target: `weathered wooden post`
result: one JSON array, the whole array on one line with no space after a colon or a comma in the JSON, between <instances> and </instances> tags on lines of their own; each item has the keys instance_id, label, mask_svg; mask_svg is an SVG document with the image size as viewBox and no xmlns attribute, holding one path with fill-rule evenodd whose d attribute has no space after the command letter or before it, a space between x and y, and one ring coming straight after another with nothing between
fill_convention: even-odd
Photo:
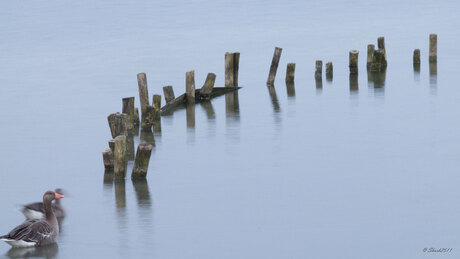
<instances>
[{"instance_id":1,"label":"weathered wooden post","mask_svg":"<svg viewBox=\"0 0 460 259\"><path fill-rule=\"evenodd\" d=\"M413 64L420 64L420 49L415 49L413 53Z\"/></svg>"},{"instance_id":2,"label":"weathered wooden post","mask_svg":"<svg viewBox=\"0 0 460 259\"><path fill-rule=\"evenodd\" d=\"M287 64L286 75L286 80L285 78L286 84L294 83L295 75L295 68L296 64L294 63L289 63Z\"/></svg>"},{"instance_id":3,"label":"weathered wooden post","mask_svg":"<svg viewBox=\"0 0 460 259\"><path fill-rule=\"evenodd\" d=\"M166 104L175 99L174 91L172 86L165 86L164 88L163 86L163 91L165 99Z\"/></svg>"},{"instance_id":4,"label":"weathered wooden post","mask_svg":"<svg viewBox=\"0 0 460 259\"><path fill-rule=\"evenodd\" d=\"M213 73L208 73L206 80L204 84L201 89L200 93L200 97L203 99L209 99L213 89L215 83L216 75Z\"/></svg>"},{"instance_id":5,"label":"weathered wooden post","mask_svg":"<svg viewBox=\"0 0 460 259\"><path fill-rule=\"evenodd\" d=\"M124 179L126 174L126 136L122 135L115 137L115 142L114 163L114 168L115 178L120 179Z\"/></svg>"},{"instance_id":6,"label":"weathered wooden post","mask_svg":"<svg viewBox=\"0 0 460 259\"><path fill-rule=\"evenodd\" d=\"M161 95L153 95L153 99L152 106L156 109L162 110L161 109Z\"/></svg>"},{"instance_id":7,"label":"weathered wooden post","mask_svg":"<svg viewBox=\"0 0 460 259\"><path fill-rule=\"evenodd\" d=\"M109 148L110 148L113 154L115 146L115 141L116 140L112 139L108 141Z\"/></svg>"},{"instance_id":8,"label":"weathered wooden post","mask_svg":"<svg viewBox=\"0 0 460 259\"><path fill-rule=\"evenodd\" d=\"M118 113L113 113L108 116L108 121L111 132L112 138L114 138L118 136L119 135L127 135L128 128L127 121L127 115L125 114L121 114L117 112Z\"/></svg>"},{"instance_id":9,"label":"weathered wooden post","mask_svg":"<svg viewBox=\"0 0 460 259\"><path fill-rule=\"evenodd\" d=\"M135 121L134 125L138 127L140 124L139 112L138 108L135 108L133 118L134 123Z\"/></svg>"},{"instance_id":10,"label":"weathered wooden post","mask_svg":"<svg viewBox=\"0 0 460 259\"><path fill-rule=\"evenodd\" d=\"M147 83L146 74L144 73L141 73L137 74L138 83L139 93L140 100L141 110L142 113L146 111L147 107L149 104L149 99Z\"/></svg>"},{"instance_id":11,"label":"weathered wooden post","mask_svg":"<svg viewBox=\"0 0 460 259\"><path fill-rule=\"evenodd\" d=\"M349 53L349 66L350 74L357 74L358 72L358 59L359 51L355 50L351 50Z\"/></svg>"},{"instance_id":12,"label":"weathered wooden post","mask_svg":"<svg viewBox=\"0 0 460 259\"><path fill-rule=\"evenodd\" d=\"M275 78L277 70L279 64L280 58L282 52L282 48L276 47L275 48L275 49L272 61L270 68L269 75L267 81L267 85L274 85Z\"/></svg>"},{"instance_id":13,"label":"weathered wooden post","mask_svg":"<svg viewBox=\"0 0 460 259\"><path fill-rule=\"evenodd\" d=\"M134 179L145 178L147 174L149 162L151 156L152 146L151 144L144 143L140 143L142 144L139 144L137 149L136 156L132 173L132 179Z\"/></svg>"},{"instance_id":14,"label":"weathered wooden post","mask_svg":"<svg viewBox=\"0 0 460 259\"><path fill-rule=\"evenodd\" d=\"M437 62L437 34L430 34L429 40L430 38L429 55L429 62Z\"/></svg>"},{"instance_id":15,"label":"weathered wooden post","mask_svg":"<svg viewBox=\"0 0 460 259\"><path fill-rule=\"evenodd\" d=\"M137 123L139 123L139 121L135 121L135 106L134 108L135 97L127 97L122 99L122 113L128 114L127 115L127 117L128 121L134 125Z\"/></svg>"},{"instance_id":16,"label":"weathered wooden post","mask_svg":"<svg viewBox=\"0 0 460 259\"><path fill-rule=\"evenodd\" d=\"M387 66L387 57L386 53L384 37L379 37L378 40L378 49L383 51L383 55L382 64L381 63L382 68L386 68Z\"/></svg>"},{"instance_id":17,"label":"weathered wooden post","mask_svg":"<svg viewBox=\"0 0 460 259\"><path fill-rule=\"evenodd\" d=\"M233 52L233 86L238 86L238 82L239 64L240 54L239 52L235 52L234 54Z\"/></svg>"},{"instance_id":18,"label":"weathered wooden post","mask_svg":"<svg viewBox=\"0 0 460 259\"><path fill-rule=\"evenodd\" d=\"M235 85L234 80L234 53L226 52L225 55L225 87L230 87Z\"/></svg>"},{"instance_id":19,"label":"weathered wooden post","mask_svg":"<svg viewBox=\"0 0 460 259\"><path fill-rule=\"evenodd\" d=\"M381 49L377 49L379 50L375 50L373 56L373 60L371 64L370 70L375 72L384 70L385 69L384 56L384 51Z\"/></svg>"},{"instance_id":20,"label":"weathered wooden post","mask_svg":"<svg viewBox=\"0 0 460 259\"><path fill-rule=\"evenodd\" d=\"M186 96L187 102L192 103L196 102L195 101L195 83L194 74L194 70L193 70L186 72Z\"/></svg>"},{"instance_id":21,"label":"weathered wooden post","mask_svg":"<svg viewBox=\"0 0 460 259\"><path fill-rule=\"evenodd\" d=\"M369 69L373 61L373 56L375 49L375 45L373 44L369 44L367 50L367 68Z\"/></svg>"},{"instance_id":22,"label":"weathered wooden post","mask_svg":"<svg viewBox=\"0 0 460 259\"><path fill-rule=\"evenodd\" d=\"M142 130L152 129L153 123L155 116L155 110L152 106L148 105L147 104L146 110L142 113L142 117L141 126Z\"/></svg>"},{"instance_id":23,"label":"weathered wooden post","mask_svg":"<svg viewBox=\"0 0 460 259\"><path fill-rule=\"evenodd\" d=\"M320 60L316 60L315 69L315 79L320 80L318 79L322 79L322 61Z\"/></svg>"},{"instance_id":24,"label":"weathered wooden post","mask_svg":"<svg viewBox=\"0 0 460 259\"><path fill-rule=\"evenodd\" d=\"M155 111L153 124L154 132L158 133L161 132L161 95L154 95L153 98L153 103L154 111Z\"/></svg>"},{"instance_id":25,"label":"weathered wooden post","mask_svg":"<svg viewBox=\"0 0 460 259\"><path fill-rule=\"evenodd\" d=\"M106 149L102 152L104 165L105 169L112 169L114 166L114 158L112 150L109 148L107 149Z\"/></svg>"},{"instance_id":26,"label":"weathered wooden post","mask_svg":"<svg viewBox=\"0 0 460 259\"><path fill-rule=\"evenodd\" d=\"M327 62L326 65L326 80L328 81L332 81L333 77L333 63L331 62Z\"/></svg>"}]
</instances>

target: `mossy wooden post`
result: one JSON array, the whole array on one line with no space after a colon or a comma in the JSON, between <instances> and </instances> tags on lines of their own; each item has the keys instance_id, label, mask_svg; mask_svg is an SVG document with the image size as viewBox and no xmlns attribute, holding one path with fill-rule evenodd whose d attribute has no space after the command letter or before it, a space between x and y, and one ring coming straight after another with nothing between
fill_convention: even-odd
<instances>
[{"instance_id":1,"label":"mossy wooden post","mask_svg":"<svg viewBox=\"0 0 460 259\"><path fill-rule=\"evenodd\" d=\"M153 99L152 106L156 109L161 109L161 95L153 95Z\"/></svg>"},{"instance_id":2,"label":"mossy wooden post","mask_svg":"<svg viewBox=\"0 0 460 259\"><path fill-rule=\"evenodd\" d=\"M415 49L413 53L413 64L420 64L420 49Z\"/></svg>"},{"instance_id":3,"label":"mossy wooden post","mask_svg":"<svg viewBox=\"0 0 460 259\"><path fill-rule=\"evenodd\" d=\"M375 49L375 45L373 44L369 44L367 50L367 68L371 68L370 67L373 61L373 56Z\"/></svg>"},{"instance_id":4,"label":"mossy wooden post","mask_svg":"<svg viewBox=\"0 0 460 259\"><path fill-rule=\"evenodd\" d=\"M152 129L153 123L155 116L155 110L152 106L148 105L146 108L145 112L143 112L142 117L141 126L142 130Z\"/></svg>"},{"instance_id":5,"label":"mossy wooden post","mask_svg":"<svg viewBox=\"0 0 460 259\"><path fill-rule=\"evenodd\" d=\"M124 179L126 174L126 136L122 135L121 136L117 136L115 139L115 143L114 162L114 168L115 178L118 179Z\"/></svg>"},{"instance_id":6,"label":"mossy wooden post","mask_svg":"<svg viewBox=\"0 0 460 259\"><path fill-rule=\"evenodd\" d=\"M359 51L355 50L351 50L349 53L349 66L350 74L357 74L358 72L358 59Z\"/></svg>"},{"instance_id":7,"label":"mossy wooden post","mask_svg":"<svg viewBox=\"0 0 460 259\"><path fill-rule=\"evenodd\" d=\"M112 153L114 152L115 142L115 141L116 140L112 139L108 141L109 148L111 149Z\"/></svg>"},{"instance_id":8,"label":"mossy wooden post","mask_svg":"<svg viewBox=\"0 0 460 259\"><path fill-rule=\"evenodd\" d=\"M114 158L112 150L109 148L107 149L106 149L102 152L104 165L105 169L112 169L114 166Z\"/></svg>"},{"instance_id":9,"label":"mossy wooden post","mask_svg":"<svg viewBox=\"0 0 460 259\"><path fill-rule=\"evenodd\" d=\"M141 111L142 113L146 111L147 107L149 104L149 98L148 91L146 74L144 73L139 73L137 76L138 81L139 95L140 99Z\"/></svg>"},{"instance_id":10,"label":"mossy wooden post","mask_svg":"<svg viewBox=\"0 0 460 259\"><path fill-rule=\"evenodd\" d=\"M155 114L154 115L153 128L154 132L158 133L161 132L161 95L154 95L153 98L153 106Z\"/></svg>"},{"instance_id":11,"label":"mossy wooden post","mask_svg":"<svg viewBox=\"0 0 460 259\"><path fill-rule=\"evenodd\" d=\"M138 127L140 125L140 121L139 112L138 108L135 108L133 117L134 125Z\"/></svg>"},{"instance_id":12,"label":"mossy wooden post","mask_svg":"<svg viewBox=\"0 0 460 259\"><path fill-rule=\"evenodd\" d=\"M233 52L233 86L238 86L238 82L239 64L240 54L239 52L235 52L234 54Z\"/></svg>"},{"instance_id":13,"label":"mossy wooden post","mask_svg":"<svg viewBox=\"0 0 460 259\"><path fill-rule=\"evenodd\" d=\"M194 70L186 72L186 96L187 102L192 103L196 102L195 101L195 85Z\"/></svg>"},{"instance_id":14,"label":"mossy wooden post","mask_svg":"<svg viewBox=\"0 0 460 259\"><path fill-rule=\"evenodd\" d=\"M331 81L333 78L333 63L331 62L327 62L325 67L327 68L325 68L326 74L326 79L327 81Z\"/></svg>"},{"instance_id":15,"label":"mossy wooden post","mask_svg":"<svg viewBox=\"0 0 460 259\"><path fill-rule=\"evenodd\" d=\"M134 118L135 106L134 108L135 97L127 97L122 99L122 113L128 114L127 115L128 121L134 124L135 123Z\"/></svg>"},{"instance_id":16,"label":"mossy wooden post","mask_svg":"<svg viewBox=\"0 0 460 259\"><path fill-rule=\"evenodd\" d=\"M147 174L149 162L151 156L152 146L151 144L144 143L140 143L142 144L139 144L137 149L136 156L132 173L132 179L134 179L145 178Z\"/></svg>"},{"instance_id":17,"label":"mossy wooden post","mask_svg":"<svg viewBox=\"0 0 460 259\"><path fill-rule=\"evenodd\" d=\"M108 116L108 121L111 132L112 138L114 138L118 136L119 135L127 135L128 128L127 121L127 114L113 113Z\"/></svg>"},{"instance_id":18,"label":"mossy wooden post","mask_svg":"<svg viewBox=\"0 0 460 259\"><path fill-rule=\"evenodd\" d=\"M276 47L273 55L272 62L270 68L269 75L267 81L267 85L274 85L274 83L278 66L279 65L280 57L282 52L282 48Z\"/></svg>"},{"instance_id":19,"label":"mossy wooden post","mask_svg":"<svg viewBox=\"0 0 460 259\"><path fill-rule=\"evenodd\" d=\"M378 40L378 49L383 51L383 58L381 64L382 68L386 68L387 66L387 57L386 53L384 37L379 37Z\"/></svg>"},{"instance_id":20,"label":"mossy wooden post","mask_svg":"<svg viewBox=\"0 0 460 259\"><path fill-rule=\"evenodd\" d=\"M206 80L204 84L201 89L200 93L200 97L203 99L209 99L213 89L215 83L216 75L213 73L208 73Z\"/></svg>"},{"instance_id":21,"label":"mossy wooden post","mask_svg":"<svg viewBox=\"0 0 460 259\"><path fill-rule=\"evenodd\" d=\"M234 53L226 52L225 55L225 87L230 87L235 85L234 80Z\"/></svg>"},{"instance_id":22,"label":"mossy wooden post","mask_svg":"<svg viewBox=\"0 0 460 259\"><path fill-rule=\"evenodd\" d=\"M295 68L296 64L294 63L289 63L287 64L286 75L286 79L285 77L286 84L290 84L294 83L295 75Z\"/></svg>"},{"instance_id":23,"label":"mossy wooden post","mask_svg":"<svg viewBox=\"0 0 460 259\"><path fill-rule=\"evenodd\" d=\"M371 64L370 70L376 72L381 71L385 69L384 64L384 51L381 49L377 49L379 50L375 50L373 56L373 60Z\"/></svg>"},{"instance_id":24,"label":"mossy wooden post","mask_svg":"<svg viewBox=\"0 0 460 259\"><path fill-rule=\"evenodd\" d=\"M163 86L163 91L165 99L165 102L168 103L173 100L175 99L174 91L172 86L165 86L164 88Z\"/></svg>"},{"instance_id":25,"label":"mossy wooden post","mask_svg":"<svg viewBox=\"0 0 460 259\"><path fill-rule=\"evenodd\" d=\"M315 67L315 79L317 79L317 80L322 78L322 61L320 60L316 60Z\"/></svg>"},{"instance_id":26,"label":"mossy wooden post","mask_svg":"<svg viewBox=\"0 0 460 259\"><path fill-rule=\"evenodd\" d=\"M430 34L429 39L430 39L429 50L429 62L437 62L437 34Z\"/></svg>"}]
</instances>

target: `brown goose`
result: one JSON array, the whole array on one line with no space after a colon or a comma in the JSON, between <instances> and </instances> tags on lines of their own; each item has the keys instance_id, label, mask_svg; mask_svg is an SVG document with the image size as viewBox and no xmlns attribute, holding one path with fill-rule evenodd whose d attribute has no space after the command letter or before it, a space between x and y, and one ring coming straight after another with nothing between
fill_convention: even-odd
<instances>
[{"instance_id":1,"label":"brown goose","mask_svg":"<svg viewBox=\"0 0 460 259\"><path fill-rule=\"evenodd\" d=\"M33 203L25 205L24 205L22 210L21 211L28 220L35 219L45 219L45 213L44 209L43 202L35 202L37 203ZM60 202L60 199L56 199L54 203L52 203L52 209L58 221L62 221L62 220L65 216L65 211L63 207ZM64 194L63 190L58 188L55 192L62 195Z\"/></svg>"},{"instance_id":2,"label":"brown goose","mask_svg":"<svg viewBox=\"0 0 460 259\"><path fill-rule=\"evenodd\" d=\"M45 245L54 243L59 234L59 229L58 222L51 207L52 200L65 197L62 195L48 190L43 196L43 200L45 215L45 220L28 220L15 228L6 235L0 236L0 240L2 240L14 247L25 247Z\"/></svg>"}]
</instances>

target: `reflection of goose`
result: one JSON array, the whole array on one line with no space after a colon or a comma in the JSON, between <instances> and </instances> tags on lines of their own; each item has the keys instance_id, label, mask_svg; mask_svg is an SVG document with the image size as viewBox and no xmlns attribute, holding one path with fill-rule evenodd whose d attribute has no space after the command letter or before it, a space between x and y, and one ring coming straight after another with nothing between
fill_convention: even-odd
<instances>
[{"instance_id":1,"label":"reflection of goose","mask_svg":"<svg viewBox=\"0 0 460 259\"><path fill-rule=\"evenodd\" d=\"M27 219L45 219L45 212L43 204L43 202L38 202L29 204L23 206L22 212ZM59 199L57 199L52 205L52 209L55 215L58 220L62 220L65 216L65 211L61 204ZM56 189L55 192L62 195L64 194L62 189Z\"/></svg>"},{"instance_id":2,"label":"reflection of goose","mask_svg":"<svg viewBox=\"0 0 460 259\"><path fill-rule=\"evenodd\" d=\"M44 245L54 243L59 234L59 229L58 222L51 208L51 202L55 199L63 198L65 196L51 191L47 191L43 196L43 200L45 215L45 220L29 220L18 226L11 231L6 235L0 237L0 239L15 247L27 247Z\"/></svg>"},{"instance_id":3,"label":"reflection of goose","mask_svg":"<svg viewBox=\"0 0 460 259\"><path fill-rule=\"evenodd\" d=\"M37 247L17 248L11 248L6 255L7 257L12 258L48 258L46 259L56 258L56 256L58 252L58 245L54 243L50 245Z\"/></svg>"}]
</instances>

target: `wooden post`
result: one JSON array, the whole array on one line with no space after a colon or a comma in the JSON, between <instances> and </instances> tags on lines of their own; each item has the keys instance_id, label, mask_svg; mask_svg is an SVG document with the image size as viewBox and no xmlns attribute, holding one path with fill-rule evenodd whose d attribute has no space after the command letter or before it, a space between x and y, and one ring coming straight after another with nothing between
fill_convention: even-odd
<instances>
[{"instance_id":1,"label":"wooden post","mask_svg":"<svg viewBox=\"0 0 460 259\"><path fill-rule=\"evenodd\" d=\"M386 68L387 66L387 57L386 53L384 37L379 37L378 40L378 49L383 51L383 55L382 64L381 63L382 68Z\"/></svg>"},{"instance_id":2,"label":"wooden post","mask_svg":"<svg viewBox=\"0 0 460 259\"><path fill-rule=\"evenodd\" d=\"M273 54L272 62L270 68L269 75L267 81L267 85L274 85L275 78L277 70L279 64L280 58L282 52L282 48L276 47L275 46L274 56Z\"/></svg>"},{"instance_id":3,"label":"wooden post","mask_svg":"<svg viewBox=\"0 0 460 259\"><path fill-rule=\"evenodd\" d=\"M134 108L135 97L127 97L122 99L122 113L123 113L127 114L127 119L134 124L135 123L134 118L135 106Z\"/></svg>"},{"instance_id":4,"label":"wooden post","mask_svg":"<svg viewBox=\"0 0 460 259\"><path fill-rule=\"evenodd\" d=\"M113 113L108 116L108 121L111 132L112 138L114 138L120 135L127 135L128 126L127 123L127 114Z\"/></svg>"},{"instance_id":5,"label":"wooden post","mask_svg":"<svg viewBox=\"0 0 460 259\"><path fill-rule=\"evenodd\" d=\"M126 174L126 136L122 135L121 136L117 136L115 139L115 143L114 162L114 168L115 178L120 179L124 179Z\"/></svg>"},{"instance_id":6,"label":"wooden post","mask_svg":"<svg viewBox=\"0 0 460 259\"><path fill-rule=\"evenodd\" d=\"M315 71L315 79L321 79L322 77L322 61L320 60L316 60Z\"/></svg>"},{"instance_id":7,"label":"wooden post","mask_svg":"<svg viewBox=\"0 0 460 259\"><path fill-rule=\"evenodd\" d=\"M413 53L413 64L420 64L420 49L415 49Z\"/></svg>"},{"instance_id":8,"label":"wooden post","mask_svg":"<svg viewBox=\"0 0 460 259\"><path fill-rule=\"evenodd\" d=\"M145 129L140 132L140 143L146 143L150 144L155 145L155 139L153 134L152 129Z\"/></svg>"},{"instance_id":9,"label":"wooden post","mask_svg":"<svg viewBox=\"0 0 460 259\"><path fill-rule=\"evenodd\" d=\"M163 91L165 99L166 104L175 99L174 91L172 86L165 86L164 88L163 86Z\"/></svg>"},{"instance_id":10,"label":"wooden post","mask_svg":"<svg viewBox=\"0 0 460 259\"><path fill-rule=\"evenodd\" d=\"M383 71L381 70L385 69L384 62L384 51L381 49L377 49L379 50L375 50L373 56L373 60L371 64L370 70L375 72L379 71Z\"/></svg>"},{"instance_id":11,"label":"wooden post","mask_svg":"<svg viewBox=\"0 0 460 259\"><path fill-rule=\"evenodd\" d=\"M186 72L186 96L187 102L195 103L195 83L194 74L194 70Z\"/></svg>"},{"instance_id":12,"label":"wooden post","mask_svg":"<svg viewBox=\"0 0 460 259\"><path fill-rule=\"evenodd\" d=\"M370 68L371 65L373 60L373 56L375 49L375 45L373 44L369 44L367 50L367 68Z\"/></svg>"},{"instance_id":13,"label":"wooden post","mask_svg":"<svg viewBox=\"0 0 460 259\"><path fill-rule=\"evenodd\" d=\"M138 83L140 102L141 106L141 110L142 114L146 110L148 105L149 105L149 99L147 83L146 74L144 73L140 73L138 74L137 75Z\"/></svg>"},{"instance_id":14,"label":"wooden post","mask_svg":"<svg viewBox=\"0 0 460 259\"><path fill-rule=\"evenodd\" d=\"M153 99L152 106L156 109L161 110L161 95L153 95Z\"/></svg>"},{"instance_id":15,"label":"wooden post","mask_svg":"<svg viewBox=\"0 0 460 259\"><path fill-rule=\"evenodd\" d=\"M200 97L204 99L209 99L213 89L215 83L216 75L213 73L208 73L206 80L200 92Z\"/></svg>"},{"instance_id":16,"label":"wooden post","mask_svg":"<svg viewBox=\"0 0 460 259\"><path fill-rule=\"evenodd\" d=\"M138 108L135 108L133 118L134 124L135 126L139 126L140 125L139 112Z\"/></svg>"},{"instance_id":17,"label":"wooden post","mask_svg":"<svg viewBox=\"0 0 460 259\"><path fill-rule=\"evenodd\" d=\"M149 162L151 156L152 146L151 144L144 143L140 143L142 144L139 144L137 149L136 156L132 173L132 179L145 178L147 174Z\"/></svg>"},{"instance_id":18,"label":"wooden post","mask_svg":"<svg viewBox=\"0 0 460 259\"><path fill-rule=\"evenodd\" d=\"M107 149L106 149L102 152L104 165L105 169L110 169L114 167L114 158L112 150L109 148Z\"/></svg>"},{"instance_id":19,"label":"wooden post","mask_svg":"<svg viewBox=\"0 0 460 259\"><path fill-rule=\"evenodd\" d=\"M429 55L429 62L437 62L437 34L430 34L429 40L430 38Z\"/></svg>"},{"instance_id":20,"label":"wooden post","mask_svg":"<svg viewBox=\"0 0 460 259\"><path fill-rule=\"evenodd\" d=\"M141 126L142 130L144 130L152 128L154 119L155 117L155 110L152 106L148 105L146 108L145 112L143 112L142 117Z\"/></svg>"},{"instance_id":21,"label":"wooden post","mask_svg":"<svg viewBox=\"0 0 460 259\"><path fill-rule=\"evenodd\" d=\"M134 135L132 134L128 134L128 136L126 136L126 161L130 161L134 160L134 154L135 156L134 149Z\"/></svg>"},{"instance_id":22,"label":"wooden post","mask_svg":"<svg viewBox=\"0 0 460 259\"><path fill-rule=\"evenodd\" d=\"M115 142L115 141L116 140L112 139L108 141L109 148L111 149L112 153L114 152Z\"/></svg>"},{"instance_id":23,"label":"wooden post","mask_svg":"<svg viewBox=\"0 0 460 259\"><path fill-rule=\"evenodd\" d=\"M234 54L233 52L233 86L238 86L238 82L239 64L240 54L239 52L235 52Z\"/></svg>"},{"instance_id":24,"label":"wooden post","mask_svg":"<svg viewBox=\"0 0 460 259\"><path fill-rule=\"evenodd\" d=\"M359 51L355 50L351 50L349 53L349 64L350 74L357 74L358 72L358 59Z\"/></svg>"},{"instance_id":25,"label":"wooden post","mask_svg":"<svg viewBox=\"0 0 460 259\"><path fill-rule=\"evenodd\" d=\"M161 95L154 95L153 98L154 116L153 124L154 132L158 133L161 132Z\"/></svg>"},{"instance_id":26,"label":"wooden post","mask_svg":"<svg viewBox=\"0 0 460 259\"><path fill-rule=\"evenodd\" d=\"M333 77L333 63L331 62L327 62L326 65L326 79L327 81L331 81Z\"/></svg>"},{"instance_id":27,"label":"wooden post","mask_svg":"<svg viewBox=\"0 0 460 259\"><path fill-rule=\"evenodd\" d=\"M287 64L286 75L286 79L285 77L286 84L289 84L294 83L295 75L295 68L296 64L294 63L289 63Z\"/></svg>"},{"instance_id":28,"label":"wooden post","mask_svg":"<svg viewBox=\"0 0 460 259\"><path fill-rule=\"evenodd\" d=\"M234 53L226 52L225 55L225 87L230 87L235 85L234 76L234 63L235 65L234 58Z\"/></svg>"}]
</instances>

